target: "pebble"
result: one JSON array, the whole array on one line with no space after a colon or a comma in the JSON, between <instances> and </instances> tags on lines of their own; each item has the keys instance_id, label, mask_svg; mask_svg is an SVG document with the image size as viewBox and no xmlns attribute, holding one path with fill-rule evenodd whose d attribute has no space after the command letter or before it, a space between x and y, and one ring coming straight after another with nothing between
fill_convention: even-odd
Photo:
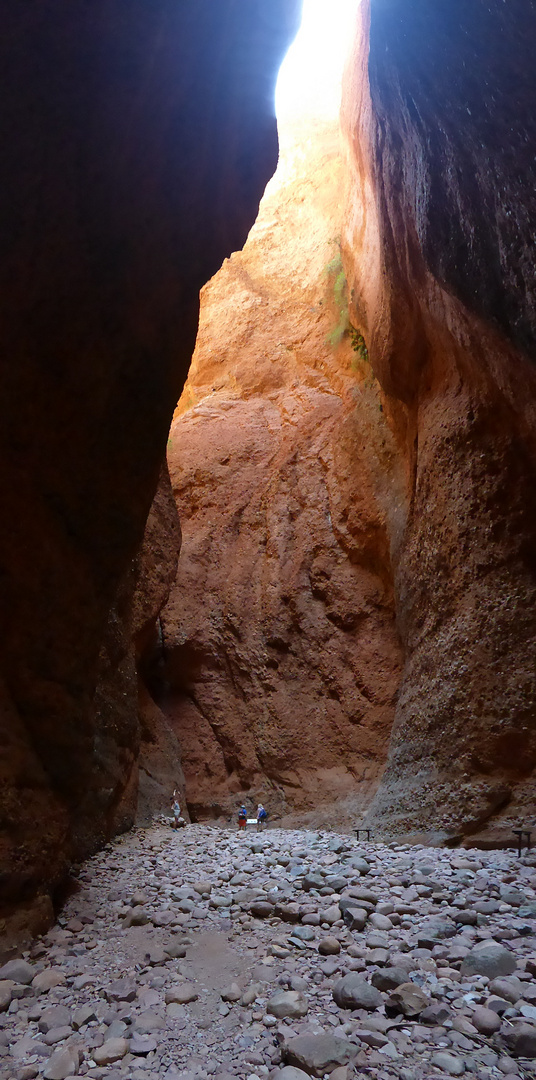
<instances>
[{"instance_id":1,"label":"pebble","mask_svg":"<svg viewBox=\"0 0 536 1080\"><path fill-rule=\"evenodd\" d=\"M57 924L26 952L9 960L0 970L0 1080L66 1080L79 1074L95 1080L297 1080L330 1074L330 1080L352 1080L358 1074L381 1080L424 1080L467 1073L476 1080L532 1075L536 1064L536 859L506 851L457 853L408 845L356 844L352 837L314 831L270 829L259 838L207 825L188 826L178 832L157 825L121 836L79 869L79 891L69 898Z\"/></svg>"}]
</instances>

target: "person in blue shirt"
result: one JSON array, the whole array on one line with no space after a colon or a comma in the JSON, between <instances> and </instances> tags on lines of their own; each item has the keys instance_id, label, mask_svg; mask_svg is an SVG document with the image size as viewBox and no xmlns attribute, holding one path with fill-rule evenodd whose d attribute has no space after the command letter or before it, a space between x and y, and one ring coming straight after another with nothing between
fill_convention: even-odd
<instances>
[{"instance_id":1,"label":"person in blue shirt","mask_svg":"<svg viewBox=\"0 0 536 1080\"><path fill-rule=\"evenodd\" d=\"M260 802L257 808L257 830L261 832L267 823L267 812L263 805Z\"/></svg>"}]
</instances>

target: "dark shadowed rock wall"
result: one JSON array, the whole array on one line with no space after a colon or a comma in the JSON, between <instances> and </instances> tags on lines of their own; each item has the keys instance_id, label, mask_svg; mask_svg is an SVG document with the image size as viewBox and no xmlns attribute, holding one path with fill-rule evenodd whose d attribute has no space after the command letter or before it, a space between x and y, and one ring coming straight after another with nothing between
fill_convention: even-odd
<instances>
[{"instance_id":1,"label":"dark shadowed rock wall","mask_svg":"<svg viewBox=\"0 0 536 1080\"><path fill-rule=\"evenodd\" d=\"M48 889L61 877L70 859L81 856L134 816L138 733L133 658L124 641L131 615L132 581L128 576L156 488L170 421L196 337L198 290L230 251L243 243L277 155L273 91L278 66L295 24L298 0L200 0L185 4L170 0L94 0L90 3L21 0L3 5L0 44L1 119L0 208L0 308L1 312L0 489L3 522L0 538L0 675L2 704L0 854L0 918L19 901L19 923L49 915Z\"/></svg>"},{"instance_id":2,"label":"dark shadowed rock wall","mask_svg":"<svg viewBox=\"0 0 536 1080\"><path fill-rule=\"evenodd\" d=\"M440 0L432 5L425 0L373 0L371 21L369 70L372 100L377 120L383 177L381 196L385 213L394 222L402 209L408 224L412 220L425 266L443 286L473 312L500 329L516 345L536 360L536 285L534 273L534 231L536 220L536 116L532 105L536 97L536 70L533 59L536 12L535 0Z\"/></svg>"},{"instance_id":3,"label":"dark shadowed rock wall","mask_svg":"<svg viewBox=\"0 0 536 1080\"><path fill-rule=\"evenodd\" d=\"M346 79L344 118L353 182L345 235L346 262L354 291L354 310L364 326L374 370L388 396L388 414L406 466L408 513L391 535L398 623L406 658L387 768L371 811L370 820L386 834L409 832L435 840L494 833L535 813L533 770L536 764L536 563L535 444L536 374L534 369L536 289L532 266L536 213L534 162L536 73L530 52L536 26L535 3L495 0L428 4L422 0L378 0L360 10L360 36Z\"/></svg>"}]
</instances>

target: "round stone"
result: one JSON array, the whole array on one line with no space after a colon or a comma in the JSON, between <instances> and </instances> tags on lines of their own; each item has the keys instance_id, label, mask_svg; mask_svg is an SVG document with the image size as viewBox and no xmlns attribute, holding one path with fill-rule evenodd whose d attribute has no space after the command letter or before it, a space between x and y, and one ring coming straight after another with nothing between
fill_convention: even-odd
<instances>
[{"instance_id":1,"label":"round stone","mask_svg":"<svg viewBox=\"0 0 536 1080\"><path fill-rule=\"evenodd\" d=\"M325 956L330 955L339 955L341 947L338 939L332 936L328 936L320 940L318 947L318 951L320 954Z\"/></svg>"}]
</instances>

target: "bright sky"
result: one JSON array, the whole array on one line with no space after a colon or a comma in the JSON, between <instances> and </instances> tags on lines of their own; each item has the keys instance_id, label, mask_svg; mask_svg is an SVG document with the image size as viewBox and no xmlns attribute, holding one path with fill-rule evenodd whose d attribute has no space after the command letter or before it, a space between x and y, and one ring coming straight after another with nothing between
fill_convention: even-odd
<instances>
[{"instance_id":1,"label":"bright sky","mask_svg":"<svg viewBox=\"0 0 536 1080\"><path fill-rule=\"evenodd\" d=\"M338 115L340 101L341 79L345 61L352 41L356 12L361 0L304 0L301 28L281 67L276 90L276 113L279 120L304 116L324 118Z\"/></svg>"}]
</instances>

